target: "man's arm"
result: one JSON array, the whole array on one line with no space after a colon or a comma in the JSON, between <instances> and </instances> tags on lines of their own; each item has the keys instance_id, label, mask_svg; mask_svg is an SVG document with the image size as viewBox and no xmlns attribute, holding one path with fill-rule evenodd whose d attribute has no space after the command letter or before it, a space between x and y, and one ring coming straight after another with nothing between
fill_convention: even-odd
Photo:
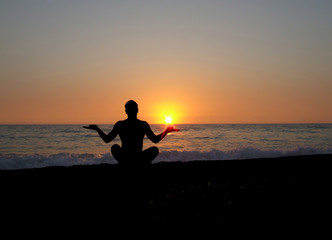
<instances>
[{"instance_id":1,"label":"man's arm","mask_svg":"<svg viewBox=\"0 0 332 240\"><path fill-rule=\"evenodd\" d=\"M168 133L175 131L179 131L179 129L176 129L172 127L169 127L164 131L160 134L159 135L155 135L151 129L149 124L147 122L146 124L146 134L147 136L153 143L157 143L163 139Z\"/></svg>"},{"instance_id":2,"label":"man's arm","mask_svg":"<svg viewBox=\"0 0 332 240\"><path fill-rule=\"evenodd\" d=\"M110 133L107 135L96 125L89 125L88 127L84 126L82 127L84 128L93 130L97 131L99 135L105 143L109 143L110 142L117 136L118 132L118 127L116 123L115 125Z\"/></svg>"}]
</instances>

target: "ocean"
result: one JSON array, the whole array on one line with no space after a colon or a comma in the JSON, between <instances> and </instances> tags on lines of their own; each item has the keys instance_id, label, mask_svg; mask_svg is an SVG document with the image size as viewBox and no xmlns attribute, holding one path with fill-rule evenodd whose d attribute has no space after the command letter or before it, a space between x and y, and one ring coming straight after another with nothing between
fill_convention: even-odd
<instances>
[{"instance_id":1,"label":"ocean","mask_svg":"<svg viewBox=\"0 0 332 240\"><path fill-rule=\"evenodd\" d=\"M160 153L152 163L176 161L248 159L255 158L272 158L286 156L321 154L327 154L332 153L332 124L181 124L175 126L181 131L168 134L159 144L154 144L145 137L143 149L153 146L158 146ZM86 164L97 164L104 163L113 164L117 163L110 153L111 146L116 143L121 145L119 137L108 144L104 143L95 131L85 129L80 125L0 125L0 169L12 169L35 168L50 166L68 166ZM155 124L150 126L156 135L161 133L167 126ZM98 125L106 133L110 132L114 125Z\"/></svg>"}]
</instances>

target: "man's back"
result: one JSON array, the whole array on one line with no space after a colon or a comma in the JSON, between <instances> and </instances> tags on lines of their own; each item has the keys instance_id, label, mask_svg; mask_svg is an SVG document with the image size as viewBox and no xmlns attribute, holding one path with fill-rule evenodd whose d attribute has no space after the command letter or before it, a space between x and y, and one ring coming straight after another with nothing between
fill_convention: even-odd
<instances>
[{"instance_id":1,"label":"man's back","mask_svg":"<svg viewBox=\"0 0 332 240\"><path fill-rule=\"evenodd\" d=\"M115 126L117 130L121 140L122 144L122 148L126 151L140 152L143 148L143 140L146 133L146 127L147 123L138 119L127 119L122 121L118 121Z\"/></svg>"}]
</instances>

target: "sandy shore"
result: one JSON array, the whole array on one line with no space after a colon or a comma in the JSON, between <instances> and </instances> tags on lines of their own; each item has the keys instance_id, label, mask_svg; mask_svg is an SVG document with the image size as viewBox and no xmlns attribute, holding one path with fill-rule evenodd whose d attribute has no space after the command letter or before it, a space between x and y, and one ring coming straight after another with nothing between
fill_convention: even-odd
<instances>
[{"instance_id":1,"label":"sandy shore","mask_svg":"<svg viewBox=\"0 0 332 240\"><path fill-rule=\"evenodd\" d=\"M63 221L89 221L103 218L107 222L137 222L146 224L175 223L207 223L216 224L233 221L253 221L253 216L263 222L267 219L283 218L283 222L304 221L315 221L324 215L329 204L332 179L330 172L329 163L332 159L332 155L314 155L264 159L213 161L200 161L165 163L152 164L148 167L137 169L124 168L118 165L110 165L106 164L65 167L51 167L36 169L12 170L0 170L0 177L2 185L2 203L10 213L10 217L23 219L33 215L40 219L57 218Z\"/></svg>"}]
</instances>

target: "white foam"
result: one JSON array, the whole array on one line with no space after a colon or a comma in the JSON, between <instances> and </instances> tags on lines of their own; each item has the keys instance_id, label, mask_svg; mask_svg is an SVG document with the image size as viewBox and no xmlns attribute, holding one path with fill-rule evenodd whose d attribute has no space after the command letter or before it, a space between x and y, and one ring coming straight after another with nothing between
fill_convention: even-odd
<instances>
[{"instance_id":1,"label":"white foam","mask_svg":"<svg viewBox=\"0 0 332 240\"><path fill-rule=\"evenodd\" d=\"M263 150L252 147L244 147L225 151L220 150L202 151L161 151L158 157L152 163L182 161L205 160L226 160L241 159L264 158L273 158L285 156L310 155L317 154L332 154L332 148L321 149L305 147L299 147L289 150ZM41 155L37 154L33 155L4 154L0 154L0 169L13 169L36 168L51 166L61 166L84 165L98 164L103 163L112 164L116 164L116 161L110 153L100 154L81 154L59 153L60 154L48 155Z\"/></svg>"},{"instance_id":2,"label":"white foam","mask_svg":"<svg viewBox=\"0 0 332 240\"><path fill-rule=\"evenodd\" d=\"M83 165L87 165L104 163L115 164L116 162L112 155L108 153L102 155L88 154L78 154L62 153L51 155L48 156L44 155L15 155L17 154L11 155L0 155L0 169L13 169L34 168L38 168L50 166L62 166Z\"/></svg>"},{"instance_id":3,"label":"white foam","mask_svg":"<svg viewBox=\"0 0 332 240\"><path fill-rule=\"evenodd\" d=\"M303 155L326 154L332 154L332 148L320 149L305 147L298 147L294 149L288 150L261 150L257 148L251 147L244 147L225 151L220 150L202 151L171 151L161 152L154 162L163 162L180 161L203 160L229 160L242 159L265 158L275 158L285 156L299 156Z\"/></svg>"}]
</instances>

